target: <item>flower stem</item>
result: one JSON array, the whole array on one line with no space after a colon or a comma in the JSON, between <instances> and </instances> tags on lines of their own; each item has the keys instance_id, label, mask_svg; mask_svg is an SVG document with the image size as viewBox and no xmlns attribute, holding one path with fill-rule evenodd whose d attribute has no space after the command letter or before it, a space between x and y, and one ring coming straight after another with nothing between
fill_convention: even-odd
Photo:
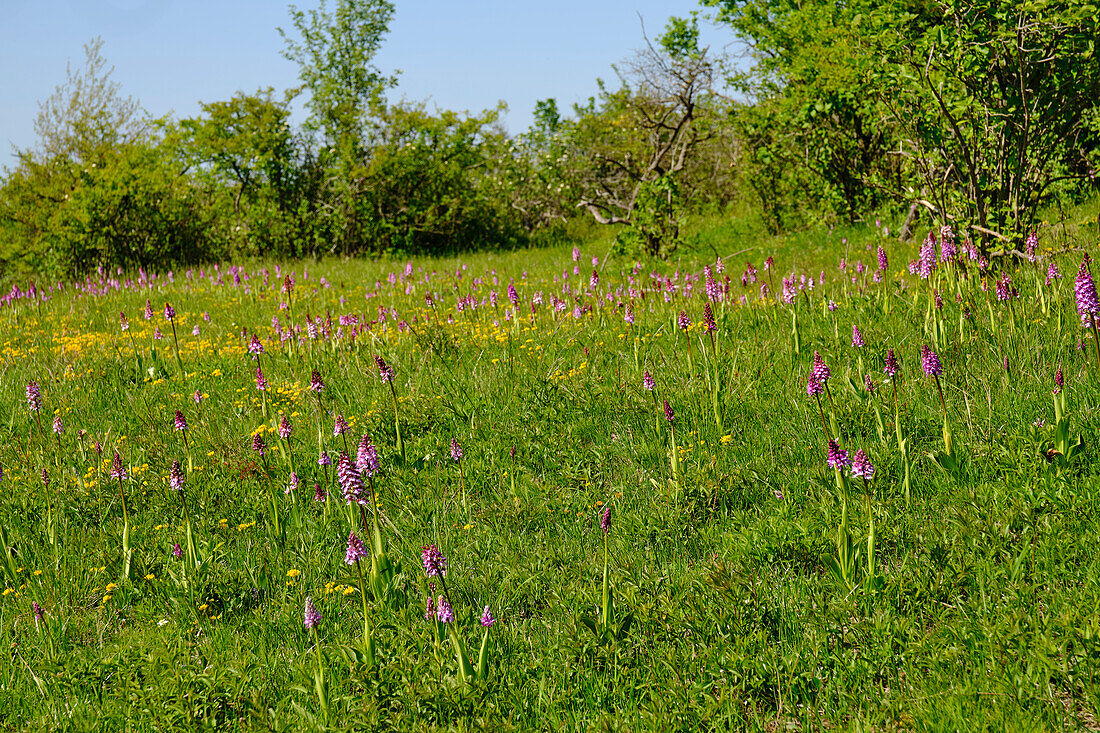
<instances>
[{"instance_id":1,"label":"flower stem","mask_svg":"<svg viewBox=\"0 0 1100 733\"><path fill-rule=\"evenodd\" d=\"M364 577L360 560L356 560L356 567L358 572L363 611L364 639L363 642L368 664L373 667L375 661L374 656L374 643L369 618L369 614Z\"/></svg>"},{"instance_id":2,"label":"flower stem","mask_svg":"<svg viewBox=\"0 0 1100 733\"><path fill-rule=\"evenodd\" d=\"M1094 341L1097 353L1097 362L1100 366L1100 331L1099 333L1095 315L1090 312L1090 319L1094 335Z\"/></svg>"},{"instance_id":3,"label":"flower stem","mask_svg":"<svg viewBox=\"0 0 1100 733\"><path fill-rule=\"evenodd\" d=\"M819 394L815 394L816 401L819 408L819 413L825 435L828 441L832 437L825 418Z\"/></svg>"},{"instance_id":4,"label":"flower stem","mask_svg":"<svg viewBox=\"0 0 1100 733\"><path fill-rule=\"evenodd\" d=\"M941 406L945 421L947 418L947 412L943 393L941 385L938 376L934 375L939 395L941 402Z\"/></svg>"},{"instance_id":5,"label":"flower stem","mask_svg":"<svg viewBox=\"0 0 1100 733\"><path fill-rule=\"evenodd\" d=\"M177 334L175 326L174 319L169 321L171 325L177 362L181 375L186 382L186 371L185 371L180 353Z\"/></svg>"}]
</instances>

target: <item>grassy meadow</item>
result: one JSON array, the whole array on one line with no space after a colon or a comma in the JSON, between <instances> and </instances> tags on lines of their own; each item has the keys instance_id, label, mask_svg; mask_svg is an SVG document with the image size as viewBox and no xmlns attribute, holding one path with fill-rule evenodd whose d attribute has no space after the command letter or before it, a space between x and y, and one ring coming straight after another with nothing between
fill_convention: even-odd
<instances>
[{"instance_id":1,"label":"grassy meadow","mask_svg":"<svg viewBox=\"0 0 1100 733\"><path fill-rule=\"evenodd\" d=\"M1100 367L1091 310L1078 314L1083 254L1098 251L1090 231L1044 230L1034 256L979 261L959 247L903 245L874 226L745 244L736 230L697 236L695 254L662 264L609 258L606 244L436 260L226 264L170 273L101 273L82 282L13 290L0 305L0 522L3 553L0 641L10 660L0 673L0 728L11 730L504 730L1097 729L1100 681L1100 472L1094 459L1100 422Z\"/></svg>"}]
</instances>

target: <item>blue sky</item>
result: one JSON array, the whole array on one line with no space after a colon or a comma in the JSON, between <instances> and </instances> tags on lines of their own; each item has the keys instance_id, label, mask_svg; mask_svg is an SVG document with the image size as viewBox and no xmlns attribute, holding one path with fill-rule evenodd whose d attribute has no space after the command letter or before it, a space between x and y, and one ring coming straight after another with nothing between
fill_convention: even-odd
<instances>
[{"instance_id":1,"label":"blue sky","mask_svg":"<svg viewBox=\"0 0 1100 733\"><path fill-rule=\"evenodd\" d=\"M150 113L186 116L198 112L198 102L227 99L236 91L271 86L280 91L296 84L296 67L281 57L282 41L275 27L289 28L287 5L280 0L0 0L0 68L5 72L0 88L0 164L11 164L10 146L31 147L34 143L33 121L40 102L64 80L67 59L76 67L83 61L83 44L97 35L105 40L102 51L124 93L137 98ZM561 0L554 2L519 0L395 0L396 16L376 64L384 71L401 70L398 87L389 94L391 100L425 101L440 108L477 111L505 100L510 110L504 121L512 133L528 127L536 100L555 96L564 110L596 92L596 78L614 79L611 65L630 56L643 42L639 13L651 38L659 34L669 15L685 15L698 8L697 0ZM704 23L703 41L717 51L732 41L731 31ZM317 5L313 0L295 3L303 10Z\"/></svg>"}]
</instances>

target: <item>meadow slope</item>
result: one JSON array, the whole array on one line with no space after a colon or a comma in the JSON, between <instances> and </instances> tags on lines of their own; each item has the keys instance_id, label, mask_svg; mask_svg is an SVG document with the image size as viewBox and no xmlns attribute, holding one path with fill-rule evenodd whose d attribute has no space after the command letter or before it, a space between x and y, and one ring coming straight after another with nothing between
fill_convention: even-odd
<instances>
[{"instance_id":1,"label":"meadow slope","mask_svg":"<svg viewBox=\"0 0 1100 733\"><path fill-rule=\"evenodd\" d=\"M1100 694L1100 472L1094 459L1100 401L1095 289L1080 250L1040 241L1033 257L988 262L938 230L921 246L902 246L875 229L853 244L824 238L814 247L651 264L611 259L594 247L439 260L227 265L170 273L107 273L55 288L13 289L0 305L0 524L4 548L0 638L12 661L0 677L0 727L16 730L339 729L967 729L1095 728Z\"/></svg>"}]
</instances>

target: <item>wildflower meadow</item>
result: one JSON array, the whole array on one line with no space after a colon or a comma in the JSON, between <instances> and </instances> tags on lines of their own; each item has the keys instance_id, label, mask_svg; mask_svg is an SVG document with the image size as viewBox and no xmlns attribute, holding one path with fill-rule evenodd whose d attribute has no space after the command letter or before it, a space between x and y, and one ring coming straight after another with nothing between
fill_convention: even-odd
<instances>
[{"instance_id":1,"label":"wildflower meadow","mask_svg":"<svg viewBox=\"0 0 1100 733\"><path fill-rule=\"evenodd\" d=\"M780 247L639 263L592 245L440 259L225 263L172 272L102 271L81 281L15 286L0 301L0 640L9 660L0 679L0 728L15 730L855 729L972 730L1097 728L1100 680L1100 474L1093 459L1100 409L1099 272L1087 246L1032 237L1018 257L989 258L946 226L907 246L872 228L849 242L835 238L811 251Z\"/></svg>"}]
</instances>

